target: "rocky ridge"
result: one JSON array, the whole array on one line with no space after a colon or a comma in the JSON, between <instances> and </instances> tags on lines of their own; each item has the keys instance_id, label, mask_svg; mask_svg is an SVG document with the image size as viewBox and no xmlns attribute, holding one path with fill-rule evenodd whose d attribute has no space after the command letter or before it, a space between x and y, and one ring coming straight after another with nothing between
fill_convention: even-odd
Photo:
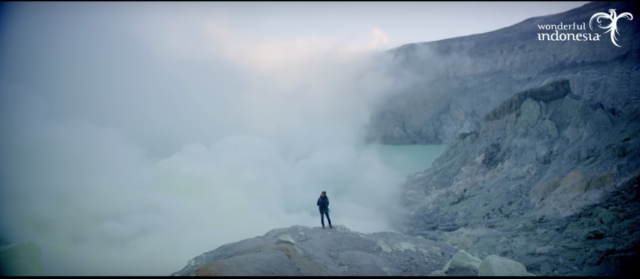
<instances>
[{"instance_id":1,"label":"rocky ridge","mask_svg":"<svg viewBox=\"0 0 640 279\"><path fill-rule=\"evenodd\" d=\"M640 25L638 20L618 20L620 47L613 46L609 35L594 25L594 32L589 29L588 19L596 12L607 12L611 9L638 14L638 4L630 2L591 2L581 7L558 14L528 19L512 26L486 33L431 42L410 44L390 50L388 54L394 58L388 72L403 83L393 95L380 103L378 108L372 116L367 139L385 144L439 144L453 142L458 134L479 129L484 115L517 92L541 86L558 79L567 79L575 94L615 115L640 109L640 100L638 92L640 77ZM602 34L601 40L582 42L573 41L555 42L538 40L538 33L548 33L554 30L539 31L538 25L550 24L557 25L561 23L585 23L587 30L573 32Z\"/></svg>"},{"instance_id":2,"label":"rocky ridge","mask_svg":"<svg viewBox=\"0 0 640 279\"><path fill-rule=\"evenodd\" d=\"M626 262L635 258L634 250L640 242L640 235L634 231L640 224L637 189L640 173L640 113L631 113L615 115L574 94L568 80L558 80L545 86L518 93L486 114L479 130L461 134L434 163L430 169L415 175L404 184L403 204L413 211L407 225L406 234L420 235L433 240L444 240L482 256L495 254L512 258L527 265L527 269L539 275L571 275L586 274L613 275L627 272Z\"/></svg>"},{"instance_id":3,"label":"rocky ridge","mask_svg":"<svg viewBox=\"0 0 640 279\"><path fill-rule=\"evenodd\" d=\"M522 264L496 255L491 255L482 260L445 242L428 240L421 237L414 237L392 232L365 234L352 231L343 226L334 226L335 229L323 229L316 227L293 226L288 228L274 229L264 235L225 245L192 259L182 270L172 274L172 276L328 276L397 276L488 275L521 275L532 276Z\"/></svg>"}]
</instances>

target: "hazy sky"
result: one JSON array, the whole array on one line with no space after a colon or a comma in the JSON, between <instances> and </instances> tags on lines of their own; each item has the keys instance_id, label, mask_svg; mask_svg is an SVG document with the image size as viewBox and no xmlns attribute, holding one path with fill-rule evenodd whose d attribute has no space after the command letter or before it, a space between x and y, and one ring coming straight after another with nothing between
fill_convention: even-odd
<instances>
[{"instance_id":1,"label":"hazy sky","mask_svg":"<svg viewBox=\"0 0 640 279\"><path fill-rule=\"evenodd\" d=\"M263 36L276 39L282 39L318 37L328 39L361 38L370 34L374 28L382 30L385 35L380 34L381 40L388 39L386 47L396 47L407 43L431 41L491 31L518 23L528 18L563 12L589 3L580 1L568 2L543 1L539 2L397 2L253 2L171 3L109 3L109 6L119 6L125 9L137 6L148 8L167 6L176 6L170 9L170 13L179 14L194 9L213 18L226 18L233 21L234 25L251 30ZM104 3L73 4L72 6L98 6ZM54 6L69 7L67 3L51 3L46 6ZM44 6L40 3L20 4L33 7ZM12 10L8 8L6 15L11 15ZM117 15L111 19L117 21Z\"/></svg>"},{"instance_id":2,"label":"hazy sky","mask_svg":"<svg viewBox=\"0 0 640 279\"><path fill-rule=\"evenodd\" d=\"M217 8L220 12L237 20L243 25L251 28L266 36L282 37L315 36L326 38L347 38L367 35L374 27L382 30L389 40L388 47L395 47L408 43L432 41L473 34L488 32L518 23L528 18L559 13L584 5L588 2L457 2L397 2L291 2L215 3L208 4Z\"/></svg>"},{"instance_id":3,"label":"hazy sky","mask_svg":"<svg viewBox=\"0 0 640 279\"><path fill-rule=\"evenodd\" d=\"M392 230L402 210L397 200L405 174L387 165L376 151L361 149L362 132L375 102L400 90L417 77L406 74L377 50L412 42L430 41L499 29L533 16L557 13L580 6L583 2L477 3L396 2L354 3L324 2L284 3L124 2L2 3L0 19L0 237L5 241L33 241L43 248L44 273L55 275L166 275L183 267L189 259L227 243L263 234L272 229L294 225L319 226L319 218L315 202L321 191L328 191L334 223L362 232ZM461 54L453 54L448 60L467 59Z\"/></svg>"}]
</instances>

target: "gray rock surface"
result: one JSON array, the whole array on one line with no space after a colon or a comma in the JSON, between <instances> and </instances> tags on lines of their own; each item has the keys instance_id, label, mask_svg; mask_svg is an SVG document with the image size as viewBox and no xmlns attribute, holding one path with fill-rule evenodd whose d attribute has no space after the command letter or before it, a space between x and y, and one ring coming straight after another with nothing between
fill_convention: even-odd
<instances>
[{"instance_id":1,"label":"gray rock surface","mask_svg":"<svg viewBox=\"0 0 640 279\"><path fill-rule=\"evenodd\" d=\"M171 275L176 276L227 276L294 275L367 275L371 276L406 275L427 275L442 268L453 256L457 250L447 242L437 242L418 237L406 236L398 233L386 232L366 234L351 231L342 226L334 226L334 229L324 229L317 227L293 226L289 228L275 229L264 235L225 245L192 259L183 270Z\"/></svg>"},{"instance_id":2,"label":"gray rock surface","mask_svg":"<svg viewBox=\"0 0 640 279\"><path fill-rule=\"evenodd\" d=\"M395 62L389 70L402 84L391 97L381 103L371 119L368 140L389 144L437 144L453 142L458 134L470 132L479 129L486 114L515 93L543 85L554 79L567 79L574 93L589 103L616 114L640 110L640 100L638 92L640 85L639 57L640 41L640 25L638 20L618 20L620 48L613 45L609 36L594 25L594 32L589 29L588 19L596 12L606 12L614 8L618 13L628 12L639 14L638 4L630 2L591 2L581 7L562 13L528 19L512 26L486 33L431 42L404 45L388 52ZM576 31L603 34L599 41L581 42L575 41L555 42L538 40L538 24L559 24L566 23L586 23L587 31Z\"/></svg>"},{"instance_id":3,"label":"gray rock surface","mask_svg":"<svg viewBox=\"0 0 640 279\"><path fill-rule=\"evenodd\" d=\"M463 250L459 250L453 257L452 259L448 261L444 268L442 270L443 273L447 275L466 276L472 276L477 274L482 260L470 254Z\"/></svg>"},{"instance_id":4,"label":"gray rock surface","mask_svg":"<svg viewBox=\"0 0 640 279\"><path fill-rule=\"evenodd\" d=\"M483 260L479 266L478 276L535 276L534 274L527 272L525 266L518 262L502 257L494 255L490 255Z\"/></svg>"},{"instance_id":5,"label":"gray rock surface","mask_svg":"<svg viewBox=\"0 0 640 279\"><path fill-rule=\"evenodd\" d=\"M539 275L620 275L629 271L629 262L635 259L640 237L636 230L640 225L637 187L640 174L640 113L636 111L614 114L574 94L568 80L559 80L540 87L518 93L487 113L479 130L461 134L433 164L430 169L416 174L405 183L402 201L413 213L404 232L434 240L445 240L482 258L492 254L508 257L523 263L532 272Z\"/></svg>"},{"instance_id":6,"label":"gray rock surface","mask_svg":"<svg viewBox=\"0 0 640 279\"><path fill-rule=\"evenodd\" d=\"M335 230L297 226L287 228L275 229L264 235L225 245L190 260L185 268L171 276L328 276L470 276L478 276L480 272L499 275L532 276L522 264L506 258L499 257L495 259L490 256L483 260L463 250L457 250L447 242L427 240L421 237L408 236L393 232L385 232L366 234L351 231L343 226L335 226Z\"/></svg>"}]
</instances>

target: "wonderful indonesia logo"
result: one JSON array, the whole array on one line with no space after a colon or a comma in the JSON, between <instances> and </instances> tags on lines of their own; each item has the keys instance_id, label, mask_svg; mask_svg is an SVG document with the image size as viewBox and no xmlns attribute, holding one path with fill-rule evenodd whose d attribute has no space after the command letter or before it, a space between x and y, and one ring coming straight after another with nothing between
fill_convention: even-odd
<instances>
[{"instance_id":1,"label":"wonderful indonesia logo","mask_svg":"<svg viewBox=\"0 0 640 279\"><path fill-rule=\"evenodd\" d=\"M590 31L595 31L592 24L594 20L598 23L597 27L606 31L601 35L595 32L590 32L586 28L586 22L579 23L565 24L561 22L560 24L552 24L538 25L539 30L552 31L544 33L537 33L538 39L540 41L600 41L600 38L604 36L604 34L609 33L612 42L616 47L622 47L617 44L618 38L615 36L620 35L619 31L618 20L621 19L633 20L633 17L631 13L625 12L618 15L614 9L610 9L609 14L602 12L595 13L589 20L589 27ZM610 23L607 25L601 25L603 19Z\"/></svg>"}]
</instances>

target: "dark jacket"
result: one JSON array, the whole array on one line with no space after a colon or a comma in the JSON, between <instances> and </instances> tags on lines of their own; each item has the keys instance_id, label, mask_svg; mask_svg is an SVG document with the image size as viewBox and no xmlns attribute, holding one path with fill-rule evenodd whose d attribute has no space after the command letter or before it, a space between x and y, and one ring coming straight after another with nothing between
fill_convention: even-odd
<instances>
[{"instance_id":1,"label":"dark jacket","mask_svg":"<svg viewBox=\"0 0 640 279\"><path fill-rule=\"evenodd\" d=\"M320 197L317 202L317 206L318 206L320 211L322 212L326 212L328 211L329 201L328 197L324 196L326 197Z\"/></svg>"}]
</instances>

